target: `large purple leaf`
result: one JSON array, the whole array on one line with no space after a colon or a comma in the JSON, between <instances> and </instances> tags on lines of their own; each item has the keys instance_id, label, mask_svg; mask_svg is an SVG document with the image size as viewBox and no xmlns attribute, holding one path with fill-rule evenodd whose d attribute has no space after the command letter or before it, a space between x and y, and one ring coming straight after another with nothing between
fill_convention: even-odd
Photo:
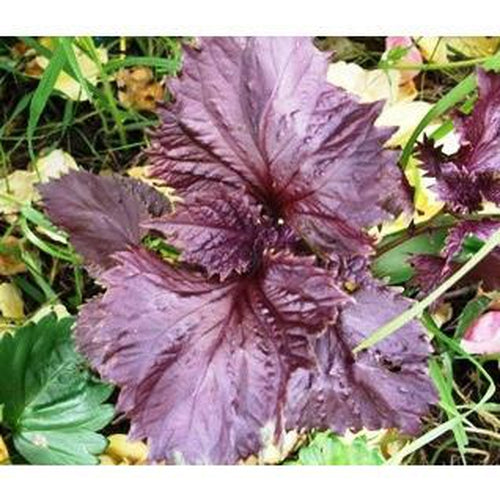
<instances>
[{"instance_id":1,"label":"large purple leaf","mask_svg":"<svg viewBox=\"0 0 500 500\"><path fill-rule=\"evenodd\" d=\"M478 81L479 97L471 114L467 116L455 115L455 126L460 136L461 145L458 151L451 155L444 154L441 148L435 147L434 141L426 138L419 146L419 156L428 175L435 177L437 181L434 188L441 199L447 203L452 210L461 213L473 212L480 209L484 201L500 204L500 182L498 178L498 172L500 168L500 75L492 72L488 73L478 68Z\"/></svg>"},{"instance_id":2,"label":"large purple leaf","mask_svg":"<svg viewBox=\"0 0 500 500\"><path fill-rule=\"evenodd\" d=\"M357 292L354 296L356 303L348 306L344 309L337 324L328 329L327 334L314 341L315 359L315 368L300 368L293 374L288 388L287 425L291 427L329 429L342 433L347 429L358 430L362 428L374 429L395 427L407 433L415 434L420 428L422 415L426 413L429 405L437 401L436 393L428 376L427 363L430 347L424 331L418 322L412 321L395 333L368 350L353 356L352 348L378 328L409 307L410 301L401 297L393 290L379 286L373 286Z\"/></svg>"},{"instance_id":3,"label":"large purple leaf","mask_svg":"<svg viewBox=\"0 0 500 500\"><path fill-rule=\"evenodd\" d=\"M86 263L101 268L107 268L113 264L113 253L139 243L143 232L139 224L153 217L165 214L171 209L167 199L154 189L136 180L119 177L102 177L83 171L69 173L58 179L38 186L47 212L53 222L67 231L76 250L84 256Z\"/></svg>"},{"instance_id":4,"label":"large purple leaf","mask_svg":"<svg viewBox=\"0 0 500 500\"><path fill-rule=\"evenodd\" d=\"M332 251L341 251L347 249L349 253L368 248L369 240L360 233L361 229L381 222L391 217L393 213L409 208L409 194L403 184L400 171L396 167L396 153L383 149L383 145L392 133L392 129L375 127L374 123L382 109L382 103L360 104L341 90L329 85L324 87L305 139L310 145L309 155L302 159L301 175L296 177L287 189L285 207L291 223L312 242Z\"/></svg>"},{"instance_id":5,"label":"large purple leaf","mask_svg":"<svg viewBox=\"0 0 500 500\"><path fill-rule=\"evenodd\" d=\"M281 182L273 169L274 162L291 170L289 163L300 148L308 122L326 75L327 58L316 50L309 39L280 37L236 39L230 37L202 38L201 49L185 48L182 75L180 79L171 81L170 86L176 99L175 104L159 111L164 123L154 136L151 152L157 175L164 178L183 195L193 188L198 189L215 181L244 185L255 194L268 195L274 181Z\"/></svg>"},{"instance_id":6,"label":"large purple leaf","mask_svg":"<svg viewBox=\"0 0 500 500\"><path fill-rule=\"evenodd\" d=\"M117 409L126 412L131 421L131 439L147 438L150 445L150 458L154 460L173 459L180 453L186 462L233 463L260 449L260 430L270 424L279 432L287 382L291 371L310 362L306 337L323 328L333 315L336 305L345 302L345 296L338 291L329 273L313 266L311 260L282 255L267 256L263 274L258 278L229 280L222 284L208 281L200 275L172 268L144 250L136 250L118 254L119 264L103 274L100 281L108 288L104 295L87 304L81 312L76 333L77 344L101 375L122 387Z\"/></svg>"},{"instance_id":7,"label":"large purple leaf","mask_svg":"<svg viewBox=\"0 0 500 500\"><path fill-rule=\"evenodd\" d=\"M162 125L154 134L150 154L154 165L153 174L164 179L189 201L190 195L221 185L242 187L261 204L266 212L275 219L283 218L314 246L326 252L339 251L368 253L372 242L362 232L362 228L381 222L408 205L409 199L396 163L396 154L382 149L392 130L375 128L374 123L382 107L381 103L361 104L353 97L326 82L327 55L319 53L308 38L245 38L202 38L200 49L186 48L182 76L170 84L176 101L161 111Z\"/></svg>"}]
</instances>

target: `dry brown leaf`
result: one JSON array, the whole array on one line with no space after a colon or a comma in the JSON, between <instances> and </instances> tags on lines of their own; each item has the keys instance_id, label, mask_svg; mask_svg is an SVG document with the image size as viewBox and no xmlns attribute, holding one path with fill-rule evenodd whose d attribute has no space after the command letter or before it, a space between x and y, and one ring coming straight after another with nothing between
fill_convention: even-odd
<instances>
[{"instance_id":1,"label":"dry brown leaf","mask_svg":"<svg viewBox=\"0 0 500 500\"><path fill-rule=\"evenodd\" d=\"M0 286L0 313L4 318L17 320L24 318L24 304L21 293L17 287L12 283L2 283Z\"/></svg>"},{"instance_id":2,"label":"dry brown leaf","mask_svg":"<svg viewBox=\"0 0 500 500\"><path fill-rule=\"evenodd\" d=\"M157 101L161 100L164 95L164 89L162 84L154 79L153 71L147 67L135 67L128 69L122 69L117 73L116 80L118 88L118 97L121 104L126 107L138 110L146 110L151 111L155 109Z\"/></svg>"},{"instance_id":3,"label":"dry brown leaf","mask_svg":"<svg viewBox=\"0 0 500 500\"><path fill-rule=\"evenodd\" d=\"M34 78L39 78L43 75L44 69L39 63L38 58L36 57L27 62L25 66L24 73L28 76Z\"/></svg>"},{"instance_id":4,"label":"dry brown leaf","mask_svg":"<svg viewBox=\"0 0 500 500\"><path fill-rule=\"evenodd\" d=\"M4 250L0 246L0 275L9 276L21 273L26 271L26 265L15 255L16 251L20 246L20 240L13 236L8 236L1 241Z\"/></svg>"}]
</instances>

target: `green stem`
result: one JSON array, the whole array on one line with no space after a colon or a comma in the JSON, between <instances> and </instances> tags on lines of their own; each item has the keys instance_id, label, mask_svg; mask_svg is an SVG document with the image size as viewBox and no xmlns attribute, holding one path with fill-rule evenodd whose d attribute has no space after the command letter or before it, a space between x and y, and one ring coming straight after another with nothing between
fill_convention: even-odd
<instances>
[{"instance_id":1,"label":"green stem","mask_svg":"<svg viewBox=\"0 0 500 500\"><path fill-rule=\"evenodd\" d=\"M353 349L353 353L355 354L376 344L397 331L410 321L419 316L436 300L460 280L491 252L496 246L500 244L500 231L496 231L486 242L471 259L464 264L460 269L437 288L424 299L416 304L411 308L384 325L364 340Z\"/></svg>"},{"instance_id":2,"label":"green stem","mask_svg":"<svg viewBox=\"0 0 500 500\"><path fill-rule=\"evenodd\" d=\"M382 64L382 69L395 70L408 70L429 71L462 68L474 66L485 62L489 57L482 57L480 58L471 59L463 61L456 61L445 63L440 64L436 63L413 65L409 64L397 65Z\"/></svg>"}]
</instances>

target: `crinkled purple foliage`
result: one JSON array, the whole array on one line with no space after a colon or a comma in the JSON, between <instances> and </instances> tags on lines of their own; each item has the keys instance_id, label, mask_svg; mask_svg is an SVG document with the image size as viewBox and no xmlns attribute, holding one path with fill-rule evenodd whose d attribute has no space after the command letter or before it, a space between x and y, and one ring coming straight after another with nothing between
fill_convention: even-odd
<instances>
[{"instance_id":1,"label":"crinkled purple foliage","mask_svg":"<svg viewBox=\"0 0 500 500\"><path fill-rule=\"evenodd\" d=\"M436 189L440 199L447 203L451 210L460 213L469 213L480 209L484 201L500 204L500 75L479 69L477 73L479 96L471 115L455 115L454 124L460 138L460 149L450 156L442 152L442 148L435 147L433 139L425 138L419 146L419 155L426 173L436 179Z\"/></svg>"},{"instance_id":2,"label":"crinkled purple foliage","mask_svg":"<svg viewBox=\"0 0 500 500\"><path fill-rule=\"evenodd\" d=\"M365 266L373 243L363 230L408 206L407 194L393 153L382 148L392 131L373 126L383 103L363 104L326 81L327 57L315 49L308 38L203 38L198 48L185 48L182 75L169 84L176 100L160 109L161 125L154 134L150 152L154 174L176 189L183 200L173 213L153 213L147 197L140 197L117 182L78 172L44 187L43 194L49 216L69 232L71 239L90 265L98 266L105 291L82 308L76 331L77 345L103 377L122 388L117 407L131 419L131 437L148 439L151 461L170 460L179 457L190 463L232 463L260 451L264 428L273 430L277 441L286 429L330 428L341 432L347 429L396 427L413 434L436 395L425 366L430 347L418 322L410 322L390 338L354 357L351 348L410 304L395 291L370 280ZM139 245L144 231L154 231L182 250L180 263L172 266ZM360 290L350 296L344 289L344 282L359 278Z\"/></svg>"}]
</instances>

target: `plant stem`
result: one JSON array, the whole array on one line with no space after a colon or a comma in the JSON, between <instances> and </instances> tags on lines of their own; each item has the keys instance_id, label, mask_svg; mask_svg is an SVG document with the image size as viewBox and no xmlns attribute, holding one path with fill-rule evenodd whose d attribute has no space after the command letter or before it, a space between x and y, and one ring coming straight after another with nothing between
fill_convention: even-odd
<instances>
[{"instance_id":1,"label":"plant stem","mask_svg":"<svg viewBox=\"0 0 500 500\"><path fill-rule=\"evenodd\" d=\"M382 69L395 70L410 70L427 71L442 70L460 68L475 66L484 62L489 58L487 57L478 58L461 61L455 61L447 63L437 64L439 63L434 63L415 65L408 64L396 65L381 65Z\"/></svg>"}]
</instances>

